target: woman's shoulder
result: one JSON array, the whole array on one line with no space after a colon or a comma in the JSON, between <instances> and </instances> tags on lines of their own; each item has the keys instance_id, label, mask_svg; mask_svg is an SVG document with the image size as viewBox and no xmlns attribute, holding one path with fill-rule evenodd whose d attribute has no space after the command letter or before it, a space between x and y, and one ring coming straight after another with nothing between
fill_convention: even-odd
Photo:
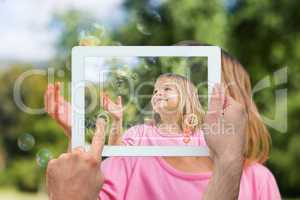
<instances>
[{"instance_id":1,"label":"woman's shoulder","mask_svg":"<svg viewBox=\"0 0 300 200\"><path fill-rule=\"evenodd\" d=\"M257 162L254 162L250 164L244 168L244 172L248 174L254 175L255 177L266 178L273 177L273 175L271 171L265 166L264 165Z\"/></svg>"},{"instance_id":2,"label":"woman's shoulder","mask_svg":"<svg viewBox=\"0 0 300 200\"><path fill-rule=\"evenodd\" d=\"M272 199L277 200L281 199L279 190L274 176L270 170L265 166L262 164L255 162L244 168L242 179L242 183L244 181L243 180L247 182L246 186L247 185L251 184L255 189L253 192L257 194L258 199Z\"/></svg>"}]
</instances>

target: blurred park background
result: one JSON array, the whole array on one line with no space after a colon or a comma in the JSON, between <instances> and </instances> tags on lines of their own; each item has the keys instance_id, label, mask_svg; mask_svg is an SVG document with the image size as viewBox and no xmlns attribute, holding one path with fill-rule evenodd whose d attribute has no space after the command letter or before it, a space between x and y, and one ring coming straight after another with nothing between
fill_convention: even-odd
<instances>
[{"instance_id":1,"label":"blurred park background","mask_svg":"<svg viewBox=\"0 0 300 200\"><path fill-rule=\"evenodd\" d=\"M295 199L300 197L300 132L300 98L299 87L300 75L300 0L212 0L208 1L194 0L112 0L108 1L94 0L62 0L58 1L48 0L41 1L35 0L0 0L0 154L0 199L46 199L44 175L48 160L57 156L66 150L67 142L62 129L45 113L31 114L20 109L14 99L18 98L30 109L43 109L43 94L49 81L63 81L65 99L70 99L70 61L71 49L85 39L99 45L173 45L183 40L196 40L201 42L220 46L240 60L250 74L253 87L262 83L263 87L257 87L253 97L266 121L276 120L268 126L272 139L272 146L270 158L266 164L276 177L282 196L287 199ZM29 76L23 80L19 97L14 96L14 88L17 80L33 69L40 74ZM287 92L287 105L283 99L276 98L277 94ZM53 73L55 78L48 81L48 73ZM157 75L154 71L151 76Z\"/></svg>"}]
</instances>

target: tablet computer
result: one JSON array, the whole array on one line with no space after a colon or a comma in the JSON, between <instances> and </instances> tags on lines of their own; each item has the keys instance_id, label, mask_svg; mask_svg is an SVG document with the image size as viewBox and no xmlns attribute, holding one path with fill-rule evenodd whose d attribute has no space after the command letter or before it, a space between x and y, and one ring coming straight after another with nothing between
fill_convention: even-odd
<instances>
[{"instance_id":1,"label":"tablet computer","mask_svg":"<svg viewBox=\"0 0 300 200\"><path fill-rule=\"evenodd\" d=\"M201 119L191 111L193 106L184 105L191 101L196 102L194 107L201 108L205 113L214 84L221 82L221 49L216 46L96 46L92 47L79 46L72 48L72 149L81 146L88 148L95 128L95 122L98 117L105 117L108 123L105 133L106 142L101 156L208 156L208 151L201 128ZM190 131L186 137L186 131L182 132L184 124L174 127L174 134L170 131L162 131L166 128L159 125L165 125L164 118L171 118L176 115L164 114L163 109L172 106L170 98L157 98L157 95L164 95L173 90L181 99L176 103L181 102L184 110L184 116L196 116L194 121L199 129L193 125L193 129L183 129ZM116 106L118 99L122 99L121 107L122 118L120 143L109 143L115 121L114 113L104 108L101 102L104 92ZM190 86L196 90L197 96L190 95L187 91ZM177 122L185 122L179 113Z\"/></svg>"}]
</instances>

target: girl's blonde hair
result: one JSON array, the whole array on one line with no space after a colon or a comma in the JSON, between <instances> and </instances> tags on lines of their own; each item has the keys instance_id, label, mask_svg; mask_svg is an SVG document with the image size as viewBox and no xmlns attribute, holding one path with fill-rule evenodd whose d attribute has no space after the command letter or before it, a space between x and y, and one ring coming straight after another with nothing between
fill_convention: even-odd
<instances>
[{"instance_id":1,"label":"girl's blonde hair","mask_svg":"<svg viewBox=\"0 0 300 200\"><path fill-rule=\"evenodd\" d=\"M270 135L267 128L263 122L255 103L252 99L252 91L250 78L248 74L240 62L236 59L223 50L222 51L221 56L222 82L227 86L226 91L231 97L243 105L246 109L248 117L248 121L246 133L246 143L244 155L246 159L247 163L255 162L264 163L268 158L271 144L271 140ZM184 41L177 44L177 45L198 46L206 46L194 41Z\"/></svg>"},{"instance_id":2,"label":"girl's blonde hair","mask_svg":"<svg viewBox=\"0 0 300 200\"><path fill-rule=\"evenodd\" d=\"M204 117L205 113L203 109L199 100L197 89L192 82L185 77L177 74L170 73L166 73L161 75L157 78L157 81L162 78L166 78L171 81L175 81L174 82L179 94L179 103L176 111L179 115L179 119L178 124L180 127L182 131L183 129L184 128L189 128L193 132L201 127ZM153 116L154 124L158 125L161 121L160 115L158 113L154 112ZM191 118L196 119L196 121L189 123L186 122L190 122Z\"/></svg>"}]
</instances>

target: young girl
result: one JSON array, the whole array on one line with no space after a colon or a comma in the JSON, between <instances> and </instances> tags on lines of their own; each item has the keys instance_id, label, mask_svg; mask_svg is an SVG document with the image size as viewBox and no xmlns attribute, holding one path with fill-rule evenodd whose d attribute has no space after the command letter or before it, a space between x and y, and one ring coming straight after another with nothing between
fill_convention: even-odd
<instances>
[{"instance_id":1,"label":"young girl","mask_svg":"<svg viewBox=\"0 0 300 200\"><path fill-rule=\"evenodd\" d=\"M123 140L119 138L123 135L120 132L122 124L122 107L120 98L119 96L116 105L105 93L102 100L104 109L109 112L112 116L113 123L112 130L109 136L109 144L142 145L193 145L197 146L201 145L205 145L204 138L200 128L204 117L204 111L199 101L196 87L187 79L180 75L168 73L160 75L155 84L153 94L151 100L151 104L154 112L153 119L153 123L142 124L131 127L123 136Z\"/></svg>"},{"instance_id":2,"label":"young girl","mask_svg":"<svg viewBox=\"0 0 300 200\"><path fill-rule=\"evenodd\" d=\"M213 166L211 159L207 157L112 157L103 161L101 167L105 180L99 195L100 200L111 199L192 199L201 199L210 179ZM228 86L226 92L234 99L247 108L248 120L247 130L245 133L247 137L246 146L246 150L244 154L246 161L241 179L240 185L239 200L249 199L253 200L268 199L277 200L281 199L279 191L275 180L271 172L262 164L267 160L269 151L269 134L259 115L255 105L251 98L251 86L249 76L238 61L222 51L222 82ZM53 114L52 112L59 109L58 106L64 103L61 98L52 98L58 101L49 101L54 95L59 86L50 85L46 94L46 106L52 109L45 108L61 125L63 121L64 127L68 126L67 115ZM157 87L163 85L161 82L156 84L158 92L153 98L154 109L158 114L167 113L173 104L166 104L170 99L162 99L166 94L163 87ZM144 135L146 130L151 129L155 130L155 126L144 125L131 128L124 135L124 141L130 144L140 144L141 140L133 136L141 131ZM166 116L161 114L162 118L156 121L157 124L173 124L179 119L173 115ZM175 129L164 128L160 129L158 125L157 131L163 136L176 133ZM161 98L154 101L156 95ZM157 81L164 81L165 79L159 79ZM136 130L143 127L142 131ZM191 45L200 45L192 43ZM67 108L60 108L68 110Z\"/></svg>"}]
</instances>

